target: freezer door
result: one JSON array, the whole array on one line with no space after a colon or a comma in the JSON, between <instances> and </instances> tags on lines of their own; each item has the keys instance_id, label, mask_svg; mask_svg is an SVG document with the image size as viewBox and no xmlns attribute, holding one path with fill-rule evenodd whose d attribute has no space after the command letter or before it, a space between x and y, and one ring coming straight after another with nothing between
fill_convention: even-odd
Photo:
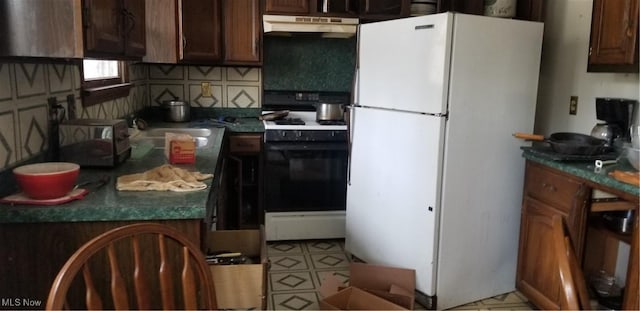
<instances>
[{"instance_id":1,"label":"freezer door","mask_svg":"<svg viewBox=\"0 0 640 311\"><path fill-rule=\"evenodd\" d=\"M415 269L417 275L416 285L418 290L429 295L434 295L434 279L437 233L438 196L439 190L442 130L444 125L443 118L412 113L369 108L356 108L352 110L353 117L353 141L350 166L350 178L347 191L346 232L346 249L353 255L369 263Z\"/></svg>"},{"instance_id":2,"label":"freezer door","mask_svg":"<svg viewBox=\"0 0 640 311\"><path fill-rule=\"evenodd\" d=\"M360 25L359 47L358 104L365 106L426 113L446 113L446 101L451 30L452 13L438 14Z\"/></svg>"}]
</instances>

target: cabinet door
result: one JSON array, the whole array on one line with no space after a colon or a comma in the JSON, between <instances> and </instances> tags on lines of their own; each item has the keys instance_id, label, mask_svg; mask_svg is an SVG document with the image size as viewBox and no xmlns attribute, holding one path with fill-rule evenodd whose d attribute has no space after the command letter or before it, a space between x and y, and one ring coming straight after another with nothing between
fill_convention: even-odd
<instances>
[{"instance_id":1,"label":"cabinet door","mask_svg":"<svg viewBox=\"0 0 640 311\"><path fill-rule=\"evenodd\" d=\"M177 10L177 4L175 0L145 0L145 19L146 29L145 33L146 43L146 53L143 59L144 63L176 63L178 60L178 42L177 33L177 18L176 14Z\"/></svg>"},{"instance_id":2,"label":"cabinet door","mask_svg":"<svg viewBox=\"0 0 640 311\"><path fill-rule=\"evenodd\" d=\"M638 59L637 43L638 37L638 0L619 0L613 1L595 0L593 8L592 19L591 40L589 60L589 65L611 65L638 64Z\"/></svg>"},{"instance_id":3,"label":"cabinet door","mask_svg":"<svg viewBox=\"0 0 640 311\"><path fill-rule=\"evenodd\" d=\"M285 14L289 13L304 14L309 14L309 0L265 0L265 13L278 13Z\"/></svg>"},{"instance_id":4,"label":"cabinet door","mask_svg":"<svg viewBox=\"0 0 640 311\"><path fill-rule=\"evenodd\" d=\"M409 15L410 4L410 0L360 0L361 14L367 16L367 15L380 16L386 15L397 18Z\"/></svg>"},{"instance_id":5,"label":"cabinet door","mask_svg":"<svg viewBox=\"0 0 640 311\"><path fill-rule=\"evenodd\" d=\"M145 29L145 0L126 0L124 3L125 17L123 25L126 39L125 44L125 54L128 56L141 57L145 55L146 48Z\"/></svg>"},{"instance_id":6,"label":"cabinet door","mask_svg":"<svg viewBox=\"0 0 640 311\"><path fill-rule=\"evenodd\" d=\"M551 207L534 199L527 197L524 201L521 222L518 263L517 267L516 286L533 304L542 309L560 309L560 283L557 265L552 246L552 220L553 216L561 213Z\"/></svg>"},{"instance_id":7,"label":"cabinet door","mask_svg":"<svg viewBox=\"0 0 640 311\"><path fill-rule=\"evenodd\" d=\"M83 58L82 23L82 9L79 1L71 0L44 1L38 0L4 0L0 6L0 16L4 17L2 27L0 27L0 36L2 43L0 47L0 56L39 57Z\"/></svg>"},{"instance_id":8,"label":"cabinet door","mask_svg":"<svg viewBox=\"0 0 640 311\"><path fill-rule=\"evenodd\" d=\"M124 41L122 23L124 17L122 5L122 1L84 0L83 22L85 26L84 34L85 38L85 56L102 56L110 54L121 55L124 51Z\"/></svg>"},{"instance_id":9,"label":"cabinet door","mask_svg":"<svg viewBox=\"0 0 640 311\"><path fill-rule=\"evenodd\" d=\"M234 64L259 64L261 59L260 57L261 19L259 4L259 0L223 0L224 37L225 63Z\"/></svg>"},{"instance_id":10,"label":"cabinet door","mask_svg":"<svg viewBox=\"0 0 640 311\"><path fill-rule=\"evenodd\" d=\"M179 2L180 20L179 24L182 40L180 52L180 60L185 61L197 61L216 62L221 60L221 31L220 0L183 0Z\"/></svg>"}]
</instances>

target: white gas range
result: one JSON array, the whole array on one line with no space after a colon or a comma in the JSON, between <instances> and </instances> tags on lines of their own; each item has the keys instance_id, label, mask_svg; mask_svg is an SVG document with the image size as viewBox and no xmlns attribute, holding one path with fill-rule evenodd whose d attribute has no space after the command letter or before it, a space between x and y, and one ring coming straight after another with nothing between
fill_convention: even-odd
<instances>
[{"instance_id":1,"label":"white gas range","mask_svg":"<svg viewBox=\"0 0 640 311\"><path fill-rule=\"evenodd\" d=\"M278 101L273 110L265 109L270 107L269 95L265 94L264 113L280 110L289 110L289 114L280 120L264 121L265 128L264 143L265 156L264 163L264 200L266 241L312 239L344 238L345 234L346 187L347 179L348 149L348 136L347 125L343 122L334 122L322 124L316 121L316 111L308 111L322 96L303 94L279 94L278 99L285 97L293 101ZM348 94L340 98L348 100Z\"/></svg>"}]
</instances>

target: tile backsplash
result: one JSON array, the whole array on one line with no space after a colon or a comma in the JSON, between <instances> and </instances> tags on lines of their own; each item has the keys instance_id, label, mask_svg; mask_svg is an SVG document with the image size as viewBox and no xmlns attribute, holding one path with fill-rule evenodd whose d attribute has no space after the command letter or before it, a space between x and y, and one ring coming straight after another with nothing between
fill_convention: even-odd
<instances>
[{"instance_id":1,"label":"tile backsplash","mask_svg":"<svg viewBox=\"0 0 640 311\"><path fill-rule=\"evenodd\" d=\"M146 78L135 76L134 87L128 97L85 108L81 105L80 94L80 77L79 68L76 64L56 63L0 62L0 170L30 159L40 155L48 149L49 124L48 115L47 98L53 97L68 110L66 106L66 95L73 95L76 100L76 113L78 118L100 118L104 119L119 118L142 108L145 103L145 88Z\"/></svg>"},{"instance_id":2,"label":"tile backsplash","mask_svg":"<svg viewBox=\"0 0 640 311\"><path fill-rule=\"evenodd\" d=\"M152 106L159 105L165 100L177 98L188 101L192 107L221 108L261 108L262 84L262 69L255 67L231 67L164 65L148 64L150 101ZM203 96L201 83L209 83L211 91L211 96Z\"/></svg>"},{"instance_id":3,"label":"tile backsplash","mask_svg":"<svg viewBox=\"0 0 640 311\"><path fill-rule=\"evenodd\" d=\"M8 168L42 155L48 148L49 127L47 98L53 97L68 110L65 98L71 94L75 97L76 117L81 118L113 119L122 118L138 112L145 107L158 105L164 100L176 97L188 100L193 107L256 108L261 107L262 85L262 68L166 65L146 64L129 64L130 82L134 84L129 96L87 107L82 106L80 91L81 85L79 65L67 63L17 62L0 62L0 172ZM213 97L202 96L201 82L210 82Z\"/></svg>"},{"instance_id":4,"label":"tile backsplash","mask_svg":"<svg viewBox=\"0 0 640 311\"><path fill-rule=\"evenodd\" d=\"M264 90L326 91L352 92L352 89L356 58L356 38L323 38L316 36L295 35L291 37L264 37L264 63L263 67L264 85Z\"/></svg>"}]
</instances>

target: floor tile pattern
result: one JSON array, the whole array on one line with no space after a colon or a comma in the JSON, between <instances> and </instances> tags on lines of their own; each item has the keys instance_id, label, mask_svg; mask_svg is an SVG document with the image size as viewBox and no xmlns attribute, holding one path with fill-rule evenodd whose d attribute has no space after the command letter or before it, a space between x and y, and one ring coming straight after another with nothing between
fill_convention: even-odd
<instances>
[{"instance_id":1,"label":"floor tile pattern","mask_svg":"<svg viewBox=\"0 0 640 311\"><path fill-rule=\"evenodd\" d=\"M268 309L273 310L319 310L318 300L322 298L318 292L321 285L322 280L331 274L341 280L345 285L349 283L349 271L350 257L344 252L344 240L311 240L307 241L287 241L269 242L267 246L267 252L271 265L268 275ZM461 310L532 310L525 297L517 292L513 292L454 308ZM415 309L424 309L421 305L416 305Z\"/></svg>"}]
</instances>

